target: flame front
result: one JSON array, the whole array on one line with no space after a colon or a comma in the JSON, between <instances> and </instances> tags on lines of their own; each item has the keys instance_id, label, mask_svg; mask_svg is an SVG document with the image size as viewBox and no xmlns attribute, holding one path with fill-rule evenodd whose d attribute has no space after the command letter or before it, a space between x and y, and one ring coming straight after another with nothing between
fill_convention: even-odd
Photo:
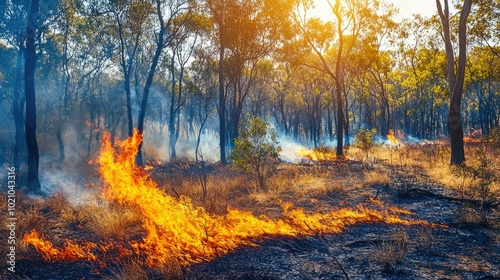
<instances>
[{"instance_id":1,"label":"flame front","mask_svg":"<svg viewBox=\"0 0 500 280\"><path fill-rule=\"evenodd\" d=\"M401 145L401 143L395 136L394 131L395 130L391 129L390 128L389 133L387 136L388 141L389 140L391 144L396 145Z\"/></svg>"},{"instance_id":2,"label":"flame front","mask_svg":"<svg viewBox=\"0 0 500 280\"><path fill-rule=\"evenodd\" d=\"M488 142L487 139L486 139L482 137L476 137L464 136L463 139L464 143L481 143Z\"/></svg>"},{"instance_id":3,"label":"flame front","mask_svg":"<svg viewBox=\"0 0 500 280\"><path fill-rule=\"evenodd\" d=\"M65 249L62 250L55 248L51 242L46 240L41 239L39 233L34 229L32 232L24 236L23 241L34 246L42 255L44 259L51 261L75 261L81 259L91 261L97 261L97 257L92 251L98 247L95 243L89 242L83 242L82 244L78 244L70 240L66 240L65 245Z\"/></svg>"},{"instance_id":4,"label":"flame front","mask_svg":"<svg viewBox=\"0 0 500 280\"><path fill-rule=\"evenodd\" d=\"M253 214L235 209L227 209L226 215L216 215L208 213L204 208L195 206L189 198L181 196L180 199L175 199L164 192L148 176L144 169L135 167L134 163L138 145L142 142L142 136L135 131L132 137L122 142L116 141L116 147L112 147L109 133L104 133L99 162L100 166L99 171L105 182L103 196L108 200L137 208L143 217L143 224L146 234L142 240L133 241L129 244L135 254L143 258L148 266L163 266L174 261L186 266L195 263L209 261L243 246L257 246L256 242L260 239L273 236L298 237L296 236L330 233L340 233L347 226L359 223L377 223L432 226L428 221L403 219L397 215L410 214L407 210L395 208L385 208L382 203L375 203L378 210L360 206L356 209L343 208L329 212L308 214L302 209L293 208L292 203L282 203L284 219L270 219L264 216L256 217ZM82 259L93 260L97 257L91 251L97 245L87 242L84 248L74 247L75 242L67 242L64 250L54 248L50 242L41 240L38 233L34 232L24 237L24 241L35 246L45 259L53 261ZM76 253L69 255L69 250Z\"/></svg>"},{"instance_id":5,"label":"flame front","mask_svg":"<svg viewBox=\"0 0 500 280\"><path fill-rule=\"evenodd\" d=\"M312 150L308 150L308 149L303 148L298 151L298 155L302 157L304 157L312 161L320 162L325 161L334 161L336 158L336 154L331 151L321 151L316 149Z\"/></svg>"}]
</instances>

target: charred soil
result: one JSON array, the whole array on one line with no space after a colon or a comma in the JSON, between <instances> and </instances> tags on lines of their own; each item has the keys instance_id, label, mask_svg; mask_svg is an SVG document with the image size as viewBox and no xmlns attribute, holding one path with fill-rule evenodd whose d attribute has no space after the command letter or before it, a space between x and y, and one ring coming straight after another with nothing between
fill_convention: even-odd
<instances>
[{"instance_id":1,"label":"charred soil","mask_svg":"<svg viewBox=\"0 0 500 280\"><path fill-rule=\"evenodd\" d=\"M426 167L400 162L398 157L384 158L380 156L367 162L351 159L334 162L294 164L282 163L273 170L265 190L255 187L251 176L217 164L209 164L204 167L191 162L165 163L152 163L147 172L150 179L157 181L165 193L175 198L186 196L191 198L194 205L204 207L210 214L223 214L228 208L251 212L256 217L263 215L272 219L282 219L284 215L283 204L288 202L308 213L323 213L342 208L355 208L361 205L382 211L391 211L406 219L428 221L432 226L392 224L382 222L358 223L344 227L339 233L320 233L307 225L299 237L273 236L262 236L256 239L254 245L240 247L212 260L186 266L175 264L149 268L140 256L130 255L132 249L128 242L141 240L147 233L143 230L140 214L131 206L115 205L73 206L64 201L64 196L45 199L20 197L21 234L28 234L34 228L55 246L61 248L69 238L78 242L90 241L112 250L94 249L95 254L102 256L98 261L76 260L47 260L30 244L19 244L15 274L3 269L2 279L163 279L168 278L191 279L470 279L500 279L500 222L498 206L485 209L465 201L454 201L440 198L449 197L477 199L464 192L462 188L451 188L441 181L435 179ZM438 195L403 195L408 189L417 189ZM493 190L490 197L499 198ZM104 209L110 213L98 213Z\"/></svg>"}]
</instances>

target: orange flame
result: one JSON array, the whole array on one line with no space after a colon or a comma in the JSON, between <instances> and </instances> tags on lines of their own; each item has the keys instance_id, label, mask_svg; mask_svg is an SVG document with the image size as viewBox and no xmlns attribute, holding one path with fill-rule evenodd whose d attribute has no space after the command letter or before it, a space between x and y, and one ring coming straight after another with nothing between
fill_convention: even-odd
<instances>
[{"instance_id":1,"label":"orange flame","mask_svg":"<svg viewBox=\"0 0 500 280\"><path fill-rule=\"evenodd\" d=\"M318 149L310 150L303 148L298 151L298 155L306 158L312 161L320 161L318 162L327 161L334 161L336 158L336 154L332 151L328 150L324 150Z\"/></svg>"},{"instance_id":2,"label":"orange flame","mask_svg":"<svg viewBox=\"0 0 500 280\"><path fill-rule=\"evenodd\" d=\"M84 242L80 245L70 240L66 240L65 246L65 250L60 250L54 247L50 241L46 241L40 238L39 234L35 229L31 232L23 237L23 241L34 246L42 255L44 259L51 261L72 261L81 260L96 261L97 259L96 255L91 251L99 247L94 243L88 242Z\"/></svg>"},{"instance_id":3,"label":"orange flame","mask_svg":"<svg viewBox=\"0 0 500 280\"><path fill-rule=\"evenodd\" d=\"M137 148L143 139L136 130L132 137L121 142L115 141L117 147L112 147L109 133L104 133L99 162L101 175L105 182L103 193L104 198L125 205L134 206L141 214L146 235L142 240L129 242L135 254L144 258L146 265L159 267L175 261L185 266L214 259L243 246L256 246L259 239L272 236L285 236L294 237L307 235L342 232L345 227L359 223L376 223L435 226L426 221L420 220L403 219L396 215L406 213L385 209L382 203L376 203L381 210L360 206L355 209L343 208L324 213L307 213L302 209L293 209L292 203L282 203L284 219L270 219L264 216L256 217L253 214L235 209L227 209L226 215L216 215L208 213L204 208L195 206L189 198L181 196L180 199L175 199L164 192L150 179L142 168L136 168L134 164ZM86 242L85 247L78 247L75 242L68 241L64 250L55 249L50 242L41 240L35 231L24 237L25 242L33 245L47 261L83 259L93 260L97 257L90 251L96 246Z\"/></svg>"},{"instance_id":4,"label":"orange flame","mask_svg":"<svg viewBox=\"0 0 500 280\"><path fill-rule=\"evenodd\" d=\"M464 142L467 143L480 143L487 142L487 140L481 137L474 137L464 136L463 139Z\"/></svg>"},{"instance_id":5,"label":"orange flame","mask_svg":"<svg viewBox=\"0 0 500 280\"><path fill-rule=\"evenodd\" d=\"M401 145L401 143L395 136L394 131L395 130L391 129L389 131L389 135L388 133L387 138L391 143L391 144L396 145Z\"/></svg>"}]
</instances>

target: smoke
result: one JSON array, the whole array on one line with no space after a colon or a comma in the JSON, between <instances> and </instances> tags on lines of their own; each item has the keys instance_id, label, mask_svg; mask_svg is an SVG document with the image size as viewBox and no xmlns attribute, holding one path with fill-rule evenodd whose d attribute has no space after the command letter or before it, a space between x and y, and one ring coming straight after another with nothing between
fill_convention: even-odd
<instances>
[{"instance_id":1,"label":"smoke","mask_svg":"<svg viewBox=\"0 0 500 280\"><path fill-rule=\"evenodd\" d=\"M48 195L52 195L58 193L62 194L66 198L68 202L74 206L95 201L96 193L92 192L87 186L86 174L84 174L80 168L74 168L64 167L62 168L45 168L40 171L40 180L42 187L42 191ZM49 164L46 162L52 160L46 157L42 157L41 164Z\"/></svg>"},{"instance_id":2,"label":"smoke","mask_svg":"<svg viewBox=\"0 0 500 280\"><path fill-rule=\"evenodd\" d=\"M336 138L334 139L326 138L328 139L320 139L319 144L320 146L324 146L334 148L338 147L337 146L337 142ZM344 145L350 144L348 145L354 145L355 141L355 137L354 136L350 136L348 137L344 137Z\"/></svg>"},{"instance_id":3,"label":"smoke","mask_svg":"<svg viewBox=\"0 0 500 280\"><path fill-rule=\"evenodd\" d=\"M171 161L170 151L168 126L166 126L161 129L157 121L153 121L149 122L144 134L144 140L143 149L145 157L155 160L164 161ZM201 133L199 148L198 153L203 156L203 160L209 162L216 162L220 160L219 135L214 129L206 128ZM177 159L193 161L195 160L197 134L190 134L189 138L182 127L181 127L179 138L176 143L176 151ZM199 131L196 127L194 131Z\"/></svg>"},{"instance_id":4,"label":"smoke","mask_svg":"<svg viewBox=\"0 0 500 280\"><path fill-rule=\"evenodd\" d=\"M14 119L12 113L12 103L7 101L2 103L0 99L0 121L2 124L0 127L0 142L1 152L0 157L8 159L9 155L8 155L15 141L15 128ZM1 82L0 84L0 90L1 88Z\"/></svg>"},{"instance_id":5,"label":"smoke","mask_svg":"<svg viewBox=\"0 0 500 280\"><path fill-rule=\"evenodd\" d=\"M62 131L62 137L64 145L64 161L60 161L59 150L52 148L50 152L41 154L40 159L40 166L39 177L43 192L49 195L60 193L73 205L77 205L89 202L96 196L87 186L87 180L89 180L89 176L86 172L88 165L86 161L86 150L83 137L72 125L66 124ZM54 142L52 146L57 146Z\"/></svg>"},{"instance_id":6,"label":"smoke","mask_svg":"<svg viewBox=\"0 0 500 280\"><path fill-rule=\"evenodd\" d=\"M282 150L279 154L279 157L282 161L290 163L298 163L304 160L305 158L298 153L302 150L306 150L309 149L295 141L290 139L283 135L281 135L277 139Z\"/></svg>"},{"instance_id":7,"label":"smoke","mask_svg":"<svg viewBox=\"0 0 500 280\"><path fill-rule=\"evenodd\" d=\"M199 155L202 155L204 160L210 162L216 162L220 160L220 145L219 135L216 131L209 129L204 129L201 135L200 142L198 150ZM178 141L177 148L182 155L186 158L191 160L195 160L196 144L196 140L197 140L194 136L189 139L181 139L184 141Z\"/></svg>"}]
</instances>

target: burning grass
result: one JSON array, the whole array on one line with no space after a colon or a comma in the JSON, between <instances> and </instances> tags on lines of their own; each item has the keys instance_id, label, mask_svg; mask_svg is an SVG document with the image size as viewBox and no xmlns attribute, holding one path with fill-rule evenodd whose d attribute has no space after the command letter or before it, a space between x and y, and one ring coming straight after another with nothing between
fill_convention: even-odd
<instances>
[{"instance_id":1,"label":"burning grass","mask_svg":"<svg viewBox=\"0 0 500 280\"><path fill-rule=\"evenodd\" d=\"M336 153L332 148L325 146L320 146L312 150L304 149L300 149L298 152L299 155L308 159L314 162L320 162L335 161L337 158Z\"/></svg>"},{"instance_id":2,"label":"burning grass","mask_svg":"<svg viewBox=\"0 0 500 280\"><path fill-rule=\"evenodd\" d=\"M114 203L106 206L91 205L87 205L81 208L79 212L83 220L86 227L97 235L108 239L110 238L116 240L124 240L129 233L132 232L135 226L140 226L141 222L141 218L135 209L128 207L120 207Z\"/></svg>"},{"instance_id":3,"label":"burning grass","mask_svg":"<svg viewBox=\"0 0 500 280\"><path fill-rule=\"evenodd\" d=\"M133 256L139 266L160 267L169 267L173 268L208 261L244 246L257 246L260 240L276 236L290 237L341 232L348 226L360 223L376 223L432 226L429 222L399 217L410 213L406 210L395 210L382 204L371 203L351 208L339 208L332 210L317 212L309 212L301 208L296 208L289 202L279 202L283 217L271 219L265 216L256 217L252 213L228 207L223 214L212 213L193 202L192 198L182 195L175 197L169 195L156 184L145 170L134 166L135 153L142 137L136 132L133 137L121 142L115 141L116 147L112 147L109 134L105 134L99 160L101 177L105 181L102 196L110 205L119 204L121 208L89 206L77 215L88 229L101 236L102 240L98 242L65 240L63 246L55 246L35 230L24 236L24 242L33 245L47 261L71 261L82 259L101 264L109 258L109 251L118 252L115 261L119 262L125 258ZM300 192L299 188L310 188L303 192L319 189L321 193L329 190L327 178L316 187L313 179L305 178L288 187L276 177L276 197L286 190ZM142 234L130 240L121 234L138 223L142 229ZM133 263L129 268L137 271ZM186 190L185 186L177 189Z\"/></svg>"}]
</instances>

